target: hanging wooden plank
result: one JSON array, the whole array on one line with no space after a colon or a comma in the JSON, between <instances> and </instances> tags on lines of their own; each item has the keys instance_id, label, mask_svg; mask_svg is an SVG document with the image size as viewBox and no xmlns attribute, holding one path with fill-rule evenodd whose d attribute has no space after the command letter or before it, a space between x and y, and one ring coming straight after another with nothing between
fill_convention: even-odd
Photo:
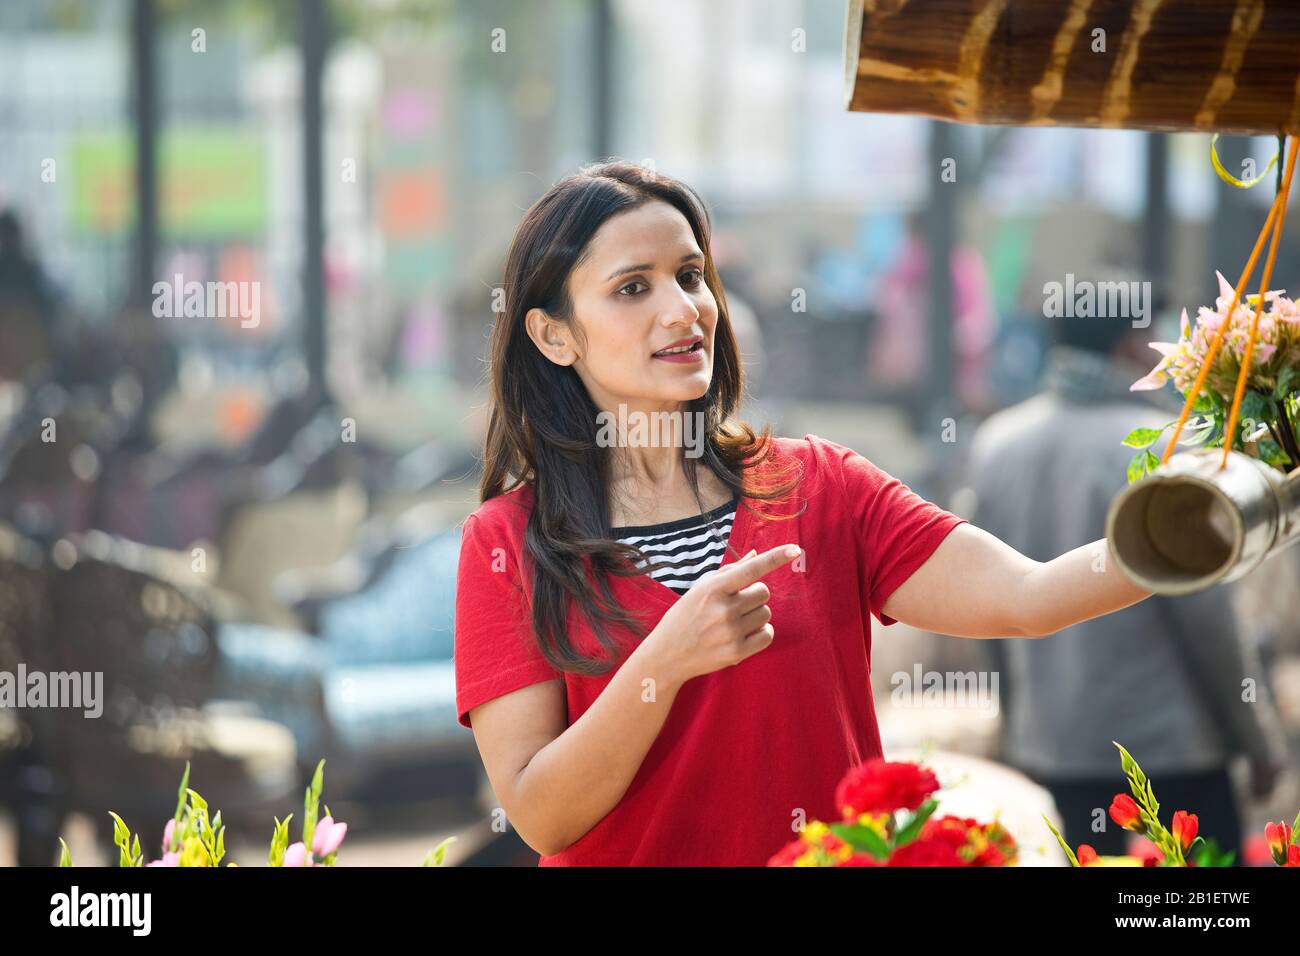
<instances>
[{"instance_id":1,"label":"hanging wooden plank","mask_svg":"<svg viewBox=\"0 0 1300 956\"><path fill-rule=\"evenodd\" d=\"M846 103L849 110L917 114L941 119L984 124L1047 125L1253 134L1300 133L1300 4L1293 0L849 0L845 36Z\"/></svg>"}]
</instances>

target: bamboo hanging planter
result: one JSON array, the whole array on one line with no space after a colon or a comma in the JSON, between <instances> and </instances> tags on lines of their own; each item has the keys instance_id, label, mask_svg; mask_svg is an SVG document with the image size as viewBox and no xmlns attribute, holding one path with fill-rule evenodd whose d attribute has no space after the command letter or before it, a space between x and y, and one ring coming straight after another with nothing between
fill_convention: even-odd
<instances>
[{"instance_id":1,"label":"bamboo hanging planter","mask_svg":"<svg viewBox=\"0 0 1300 956\"><path fill-rule=\"evenodd\" d=\"M1300 5L1292 0L848 0L845 41L846 105L849 110L917 114L945 120L987 124L1048 125L1253 134L1300 133Z\"/></svg>"}]
</instances>

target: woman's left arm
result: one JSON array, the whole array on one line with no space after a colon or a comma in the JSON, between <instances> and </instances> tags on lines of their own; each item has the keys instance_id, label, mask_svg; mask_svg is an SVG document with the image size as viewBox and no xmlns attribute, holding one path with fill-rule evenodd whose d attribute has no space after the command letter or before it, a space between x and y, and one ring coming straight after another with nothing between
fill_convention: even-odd
<instances>
[{"instance_id":1,"label":"woman's left arm","mask_svg":"<svg viewBox=\"0 0 1300 956\"><path fill-rule=\"evenodd\" d=\"M1133 605L1154 593L1132 582L1115 563L1103 538L1044 562L1034 561L981 528L965 522L948 533L928 559L891 593L881 608L886 615L918 628L947 635L972 638L1048 636L1074 624Z\"/></svg>"}]
</instances>

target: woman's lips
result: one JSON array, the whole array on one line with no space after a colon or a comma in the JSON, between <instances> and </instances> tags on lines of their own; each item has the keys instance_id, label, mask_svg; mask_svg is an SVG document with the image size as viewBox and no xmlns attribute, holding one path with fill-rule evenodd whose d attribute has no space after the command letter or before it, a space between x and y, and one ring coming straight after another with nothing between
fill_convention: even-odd
<instances>
[{"instance_id":1,"label":"woman's lips","mask_svg":"<svg viewBox=\"0 0 1300 956\"><path fill-rule=\"evenodd\" d=\"M696 343L690 351L667 354L655 354L651 357L658 360L683 364L689 364L702 363L704 359L704 349L702 343Z\"/></svg>"}]
</instances>

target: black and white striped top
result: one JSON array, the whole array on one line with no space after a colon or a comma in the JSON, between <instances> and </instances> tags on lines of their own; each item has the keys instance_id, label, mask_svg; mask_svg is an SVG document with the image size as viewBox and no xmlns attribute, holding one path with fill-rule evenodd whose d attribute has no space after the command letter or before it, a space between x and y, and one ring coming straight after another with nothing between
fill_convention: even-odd
<instances>
[{"instance_id":1,"label":"black and white striped top","mask_svg":"<svg viewBox=\"0 0 1300 956\"><path fill-rule=\"evenodd\" d=\"M637 566L644 569L649 564L651 577L682 595L696 582L719 567L725 554L739 500L734 496L730 502L703 514L670 522L646 526L613 527L610 532L617 541L637 546L648 558Z\"/></svg>"}]
</instances>

